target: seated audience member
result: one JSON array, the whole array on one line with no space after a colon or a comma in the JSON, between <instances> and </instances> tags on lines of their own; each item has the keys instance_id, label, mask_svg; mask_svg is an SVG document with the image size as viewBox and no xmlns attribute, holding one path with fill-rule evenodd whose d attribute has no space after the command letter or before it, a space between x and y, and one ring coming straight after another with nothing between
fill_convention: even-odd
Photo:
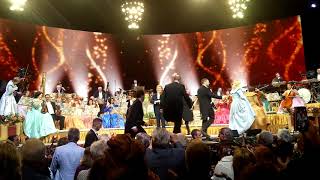
<instances>
[{"instance_id":1,"label":"seated audience member","mask_svg":"<svg viewBox=\"0 0 320 180\"><path fill-rule=\"evenodd\" d=\"M135 138L138 142L139 142L144 146L145 150L150 147L151 137L146 133L138 133Z\"/></svg>"},{"instance_id":2,"label":"seated audience member","mask_svg":"<svg viewBox=\"0 0 320 180\"><path fill-rule=\"evenodd\" d=\"M234 175L234 179L237 180L242 178L245 172L245 168L253 166L255 163L255 158L253 154L246 148L242 147L243 148L236 148L234 152L232 165L233 167Z\"/></svg>"},{"instance_id":3,"label":"seated audience member","mask_svg":"<svg viewBox=\"0 0 320 180\"><path fill-rule=\"evenodd\" d=\"M267 147L262 145L257 145L259 146L255 147L254 154L256 160L256 164L273 164L273 160L274 158L273 153L271 149Z\"/></svg>"},{"instance_id":4,"label":"seated audience member","mask_svg":"<svg viewBox=\"0 0 320 180\"><path fill-rule=\"evenodd\" d=\"M161 180L169 179L170 174L168 172L169 170L175 172L180 178L185 170L185 151L181 144L177 143L175 138L171 139L176 142L172 142L176 147L174 149L170 143L170 136L169 132L165 129L161 128L162 129L154 129L152 136L152 149L147 149L146 154L146 161L149 168L160 177Z\"/></svg>"},{"instance_id":5,"label":"seated audience member","mask_svg":"<svg viewBox=\"0 0 320 180\"><path fill-rule=\"evenodd\" d=\"M102 125L102 120L100 118L96 118L93 120L92 127L88 133L87 134L85 138L85 141L84 148L89 147L90 147L91 144L99 139L98 136L97 132L101 129Z\"/></svg>"},{"instance_id":6,"label":"seated audience member","mask_svg":"<svg viewBox=\"0 0 320 180\"><path fill-rule=\"evenodd\" d=\"M77 168L75 173L74 180L77 180L78 178L78 176L81 171L89 169L92 165L93 161L91 157L90 148L91 147L86 147L88 148L85 148L84 154L80 162L80 164Z\"/></svg>"},{"instance_id":7,"label":"seated audience member","mask_svg":"<svg viewBox=\"0 0 320 180\"><path fill-rule=\"evenodd\" d=\"M21 143L18 135L11 135L13 136L9 136L8 139L9 140L17 147L21 144L19 143Z\"/></svg>"},{"instance_id":8,"label":"seated audience member","mask_svg":"<svg viewBox=\"0 0 320 180\"><path fill-rule=\"evenodd\" d=\"M187 147L187 143L188 143L187 139L185 135L181 133L176 134L172 133L171 136L171 142L177 142L185 149ZM172 138L176 138L176 140L172 140Z\"/></svg>"},{"instance_id":9,"label":"seated audience member","mask_svg":"<svg viewBox=\"0 0 320 180\"><path fill-rule=\"evenodd\" d=\"M243 176L239 178L246 180L282 180L280 177L278 172L276 168L271 164L261 163L262 164L257 164L253 166L251 166L245 167L245 171Z\"/></svg>"},{"instance_id":10,"label":"seated audience member","mask_svg":"<svg viewBox=\"0 0 320 180\"><path fill-rule=\"evenodd\" d=\"M90 147L90 153L92 162L93 162L101 158L104 158L105 153L107 150L107 146L105 142L106 141L100 140L99 141L95 141ZM79 172L79 175L77 177L78 180L86 180L88 178L90 171L91 165L86 167L88 168Z\"/></svg>"},{"instance_id":11,"label":"seated audience member","mask_svg":"<svg viewBox=\"0 0 320 180\"><path fill-rule=\"evenodd\" d=\"M53 157L50 168L52 172L53 176L56 180L73 180L75 175L76 169L80 164L80 161L84 153L84 148L81 147L77 145L77 143L80 137L80 133L79 129L75 128L70 128L68 132L68 141L70 142L65 145L56 148ZM55 172L59 169L59 174Z\"/></svg>"},{"instance_id":12,"label":"seated audience member","mask_svg":"<svg viewBox=\"0 0 320 180\"><path fill-rule=\"evenodd\" d=\"M221 143L233 143L233 134L231 129L226 127L221 129L220 128L219 134L219 136L218 134Z\"/></svg>"},{"instance_id":13,"label":"seated audience member","mask_svg":"<svg viewBox=\"0 0 320 180\"><path fill-rule=\"evenodd\" d=\"M293 149L294 147L292 143L293 139L293 138L288 129L280 129L278 130L277 139L277 143L275 151L276 161L276 165L278 170L281 171L285 170L291 159L293 154Z\"/></svg>"},{"instance_id":14,"label":"seated audience member","mask_svg":"<svg viewBox=\"0 0 320 180\"><path fill-rule=\"evenodd\" d=\"M201 130L197 129L193 129L191 132L192 139L195 139L202 140L202 135Z\"/></svg>"},{"instance_id":15,"label":"seated audience member","mask_svg":"<svg viewBox=\"0 0 320 180\"><path fill-rule=\"evenodd\" d=\"M261 132L261 133L257 135L257 143L264 146L271 148L272 148L273 140L273 136L271 132L267 131L265 131Z\"/></svg>"},{"instance_id":16,"label":"seated audience member","mask_svg":"<svg viewBox=\"0 0 320 180\"><path fill-rule=\"evenodd\" d=\"M57 144L58 148L60 146L62 146L68 143L68 138L66 137L62 137L58 140Z\"/></svg>"},{"instance_id":17,"label":"seated audience member","mask_svg":"<svg viewBox=\"0 0 320 180\"><path fill-rule=\"evenodd\" d=\"M193 141L187 146L186 151L186 163L187 171L186 178L184 179L192 180L199 179L204 180L208 180L210 179L209 174L211 167L210 154L209 147L201 141Z\"/></svg>"},{"instance_id":18,"label":"seated audience member","mask_svg":"<svg viewBox=\"0 0 320 180\"><path fill-rule=\"evenodd\" d=\"M229 146L220 145L218 149L218 154L220 158L220 159L216 166L215 165L214 173L212 179L215 180L226 180L230 179L232 180L234 179L233 160L233 149Z\"/></svg>"},{"instance_id":19,"label":"seated audience member","mask_svg":"<svg viewBox=\"0 0 320 180\"><path fill-rule=\"evenodd\" d=\"M130 135L124 134L119 134L114 136L107 142L109 149L105 153L103 158L98 159L94 162L93 166L90 171L88 179L91 180L102 180L106 179L115 180L115 179L120 180L134 179L145 180L158 180L159 178L149 171L145 163L144 157L145 151L143 145L138 142L130 137Z\"/></svg>"},{"instance_id":20,"label":"seated audience member","mask_svg":"<svg viewBox=\"0 0 320 180\"><path fill-rule=\"evenodd\" d=\"M47 163L45 155L46 151L46 148L43 142L38 139L34 139L32 138L28 140L27 140L25 144L23 146L21 151L22 157L22 179L31 180L31 179L44 180L50 180L50 172Z\"/></svg>"},{"instance_id":21,"label":"seated audience member","mask_svg":"<svg viewBox=\"0 0 320 180\"><path fill-rule=\"evenodd\" d=\"M0 142L0 179L3 180L20 180L21 178L21 170L20 155L18 151L14 145L10 143L6 142Z\"/></svg>"}]
</instances>

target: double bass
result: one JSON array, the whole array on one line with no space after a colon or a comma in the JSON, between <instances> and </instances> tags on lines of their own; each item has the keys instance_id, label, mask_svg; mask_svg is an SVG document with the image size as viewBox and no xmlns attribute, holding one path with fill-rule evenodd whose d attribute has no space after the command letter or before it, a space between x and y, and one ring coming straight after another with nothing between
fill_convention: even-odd
<instances>
[{"instance_id":1,"label":"double bass","mask_svg":"<svg viewBox=\"0 0 320 180\"><path fill-rule=\"evenodd\" d=\"M296 95L296 93L294 88L293 85L289 91L288 89L285 93L287 94L284 94L284 99L282 103L283 108L291 109L290 108L292 107L293 99ZM289 93L286 93L287 92Z\"/></svg>"}]
</instances>

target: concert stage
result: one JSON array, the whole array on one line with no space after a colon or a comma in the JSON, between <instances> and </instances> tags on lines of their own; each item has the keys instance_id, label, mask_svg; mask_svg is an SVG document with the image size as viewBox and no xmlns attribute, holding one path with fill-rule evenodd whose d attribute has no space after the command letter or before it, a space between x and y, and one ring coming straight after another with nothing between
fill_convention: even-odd
<instances>
[{"instance_id":1,"label":"concert stage","mask_svg":"<svg viewBox=\"0 0 320 180\"><path fill-rule=\"evenodd\" d=\"M288 128L291 130L294 128L291 126L290 119L290 115L288 114L268 114L267 117L270 123L270 124L267 129L267 130L272 132L273 133L277 133L278 129L290 127ZM111 133L119 134L123 134L125 129L121 128L109 128L107 129L101 129L98 133L100 134L98 135L107 134L113 134ZM58 139L62 137L66 137L67 135L67 130L61 130L54 134L52 134L45 138L44 141L46 143L51 143L53 136L56 136ZM228 125L224 124L226 125L212 125L212 126L208 128L208 133L212 136L217 136L219 132L220 129L224 127L228 127ZM81 129L80 132L80 144L84 142L86 134L91 129ZM193 122L190 126L190 130L195 129L201 129L201 121L198 120ZM155 126L147 126L149 127L145 127L146 132L151 136L152 132L155 128ZM183 124L182 129L182 133L187 135L186 131L187 132L185 127ZM173 131L173 126L167 126L167 130L171 132Z\"/></svg>"}]
</instances>

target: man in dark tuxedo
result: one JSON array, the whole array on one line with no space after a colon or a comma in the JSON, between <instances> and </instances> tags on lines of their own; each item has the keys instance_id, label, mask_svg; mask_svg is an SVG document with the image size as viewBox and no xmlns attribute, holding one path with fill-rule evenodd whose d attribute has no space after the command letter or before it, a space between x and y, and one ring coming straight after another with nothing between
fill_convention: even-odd
<instances>
[{"instance_id":1,"label":"man in dark tuxedo","mask_svg":"<svg viewBox=\"0 0 320 180\"><path fill-rule=\"evenodd\" d=\"M87 134L85 138L85 141L84 148L89 147L90 147L93 142L98 141L98 136L97 132L101 129L102 125L102 120L99 118L95 118L93 121L92 127L88 133Z\"/></svg>"},{"instance_id":2,"label":"man in dark tuxedo","mask_svg":"<svg viewBox=\"0 0 320 180\"><path fill-rule=\"evenodd\" d=\"M96 98L98 102L99 106L102 111L104 109L102 109L103 107L103 106L105 103L107 99L106 97L106 93L101 86L99 86L96 92L93 94L94 98Z\"/></svg>"},{"instance_id":3,"label":"man in dark tuxedo","mask_svg":"<svg viewBox=\"0 0 320 180\"><path fill-rule=\"evenodd\" d=\"M161 98L161 110L162 108L164 118L168 121L174 122L174 126L173 133L181 133L182 116L183 110L183 98L184 98L189 108L191 108L192 104L189 97L186 92L185 87L184 85L180 83L181 77L177 74L175 74L171 77L173 77L173 82L165 86L163 94Z\"/></svg>"},{"instance_id":4,"label":"man in dark tuxedo","mask_svg":"<svg viewBox=\"0 0 320 180\"><path fill-rule=\"evenodd\" d=\"M51 98L49 94L46 94L45 96L45 100L46 106L48 110L48 113L51 114L52 117L54 121L59 121L60 130L63 130L64 129L64 125L65 117L61 115L61 112L60 107L59 107L55 104L56 103L51 101Z\"/></svg>"},{"instance_id":5,"label":"man in dark tuxedo","mask_svg":"<svg viewBox=\"0 0 320 180\"><path fill-rule=\"evenodd\" d=\"M212 98L221 99L223 98L220 96L218 96L212 93L211 89L209 87L210 83L208 79L207 78L203 78L201 81L201 87L198 89L197 94L198 99L199 103L201 116L202 122L202 133L207 139L210 138L208 134L207 135L207 130L213 122L214 120L214 113L213 106L211 103Z\"/></svg>"},{"instance_id":6,"label":"man in dark tuxedo","mask_svg":"<svg viewBox=\"0 0 320 180\"><path fill-rule=\"evenodd\" d=\"M150 102L152 103L154 107L154 111L156 118L157 128L160 128L160 121L161 123L161 127L164 128L165 128L165 120L162 113L161 114L160 107L161 98L163 90L163 89L161 85L157 85L156 90L157 92L154 94L153 94Z\"/></svg>"},{"instance_id":7,"label":"man in dark tuxedo","mask_svg":"<svg viewBox=\"0 0 320 180\"><path fill-rule=\"evenodd\" d=\"M125 124L125 134L129 133L133 139L137 133L142 132L147 132L143 129L142 125L145 125L145 123L143 120L143 116L144 116L142 103L144 100L144 92L142 89L138 89L136 92L136 99L130 107L128 113L127 118Z\"/></svg>"},{"instance_id":8,"label":"man in dark tuxedo","mask_svg":"<svg viewBox=\"0 0 320 180\"><path fill-rule=\"evenodd\" d=\"M62 83L58 83L55 90L54 89L54 93L60 94L64 94L65 93L65 89L62 85Z\"/></svg>"}]
</instances>

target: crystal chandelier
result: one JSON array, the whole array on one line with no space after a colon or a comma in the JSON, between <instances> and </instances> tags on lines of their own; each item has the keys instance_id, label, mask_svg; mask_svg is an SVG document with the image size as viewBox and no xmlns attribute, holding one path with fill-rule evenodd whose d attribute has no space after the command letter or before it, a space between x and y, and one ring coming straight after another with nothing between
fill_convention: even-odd
<instances>
[{"instance_id":1,"label":"crystal chandelier","mask_svg":"<svg viewBox=\"0 0 320 180\"><path fill-rule=\"evenodd\" d=\"M234 18L238 18L242 19L244 17L244 13L247 8L247 3L251 0L229 0L229 5L231 10L233 14L232 17Z\"/></svg>"},{"instance_id":2,"label":"crystal chandelier","mask_svg":"<svg viewBox=\"0 0 320 180\"><path fill-rule=\"evenodd\" d=\"M122 13L123 13L125 17L125 21L129 22L128 23L128 28L131 29L139 29L139 24L142 19L142 18L144 11L144 6L143 2L135 1L128 1L124 3L121 6Z\"/></svg>"},{"instance_id":3,"label":"crystal chandelier","mask_svg":"<svg viewBox=\"0 0 320 180\"><path fill-rule=\"evenodd\" d=\"M10 10L13 11L24 11L24 7L27 1L28 0L9 0L10 4L11 2Z\"/></svg>"}]
</instances>

